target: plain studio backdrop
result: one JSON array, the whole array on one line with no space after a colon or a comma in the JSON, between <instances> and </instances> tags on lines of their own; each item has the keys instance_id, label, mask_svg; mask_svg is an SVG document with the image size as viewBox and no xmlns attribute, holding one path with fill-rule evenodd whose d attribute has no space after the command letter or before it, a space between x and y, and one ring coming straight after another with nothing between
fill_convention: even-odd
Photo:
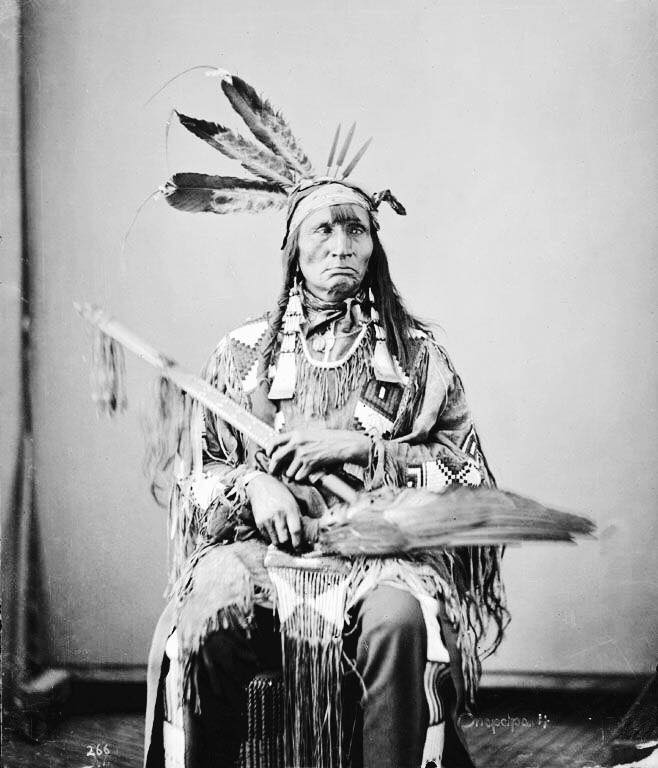
<instances>
[{"instance_id":1,"label":"plain studio backdrop","mask_svg":"<svg viewBox=\"0 0 658 768\"><path fill-rule=\"evenodd\" d=\"M658 560L656 556L656 267L658 191L658 6L652 2L250 2L25 1L24 71L27 96L27 246L34 276L34 381L37 491L53 657L59 665L143 664L166 584L166 513L151 500L142 469L141 413L147 408L155 375L133 357L128 360L129 412L113 421L98 420L89 393L89 338L71 303L76 299L98 302L141 335L194 371L199 369L223 333L271 305L279 287L283 213L227 216L182 214L155 200L143 207L122 254L122 240L139 205L176 170L240 174L240 169L172 121L166 154L164 129L172 108L246 131L212 78L200 69L181 77L145 106L145 102L168 78L194 65L219 66L240 74L282 109L316 167L323 167L336 124L358 122L355 145L375 137L355 176L373 190L390 188L409 210L403 219L384 207L379 219L394 278L413 311L441 325L441 337L462 376L488 459L501 486L595 519L599 538L576 545L531 545L507 550L504 572L513 620L502 648L485 668L500 671L647 673L656 662ZM15 105L16 47L7 46L4 90L2 291L4 352L13 365L3 365L3 512L6 516L17 433L19 265Z\"/></svg>"}]
</instances>

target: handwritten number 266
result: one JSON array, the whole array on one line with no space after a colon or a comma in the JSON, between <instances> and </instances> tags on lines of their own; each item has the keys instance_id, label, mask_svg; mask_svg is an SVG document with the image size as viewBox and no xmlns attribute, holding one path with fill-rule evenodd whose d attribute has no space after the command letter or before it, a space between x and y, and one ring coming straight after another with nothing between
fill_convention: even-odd
<instances>
[{"instance_id":1,"label":"handwritten number 266","mask_svg":"<svg viewBox=\"0 0 658 768\"><path fill-rule=\"evenodd\" d=\"M110 749L108 744L101 745L100 743L96 745L87 745L87 756L92 757L99 757L110 754Z\"/></svg>"}]
</instances>

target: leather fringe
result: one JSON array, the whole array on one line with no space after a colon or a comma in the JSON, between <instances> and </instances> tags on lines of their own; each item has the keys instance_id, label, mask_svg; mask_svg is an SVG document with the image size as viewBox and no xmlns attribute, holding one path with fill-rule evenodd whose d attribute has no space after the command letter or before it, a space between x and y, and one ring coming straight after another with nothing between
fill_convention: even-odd
<instances>
[{"instance_id":1,"label":"leather fringe","mask_svg":"<svg viewBox=\"0 0 658 768\"><path fill-rule=\"evenodd\" d=\"M342 718L341 689L343 647L342 634L345 622L349 573L338 561L332 566L332 561L314 568L284 567L274 566L269 569L273 583L277 589L277 608L281 622L284 690L284 744L288 765L303 766L317 765L326 768L341 768Z\"/></svg>"},{"instance_id":2,"label":"leather fringe","mask_svg":"<svg viewBox=\"0 0 658 768\"><path fill-rule=\"evenodd\" d=\"M311 568L307 561L295 567L293 558L290 565L270 563L268 569L277 592L277 608L281 622L284 676L284 730L287 760L290 765L320 765L327 768L339 768L342 739L341 682L345 660L342 649L342 633L350 610L380 582L400 582L413 594L427 594L442 601L448 619L455 630L460 661L460 670L468 700L472 701L477 687L480 671L476 641L469 619L469 604L453 580L453 554L446 553L406 558L356 558L350 561L327 557L324 567Z\"/></svg>"},{"instance_id":3,"label":"leather fringe","mask_svg":"<svg viewBox=\"0 0 658 768\"><path fill-rule=\"evenodd\" d=\"M239 466L234 472L228 472L223 479L224 487L219 493L218 497L206 508L199 507L191 497L189 489L182 489L179 481L175 483L170 497L169 514L170 566L170 588L174 589L180 578L184 568L192 554L206 544L214 544L217 539L217 531L211 538L209 535L219 513L225 521L225 527L239 522L239 513L243 508L246 501L246 494L241 479L244 471Z\"/></svg>"},{"instance_id":4,"label":"leather fringe","mask_svg":"<svg viewBox=\"0 0 658 768\"><path fill-rule=\"evenodd\" d=\"M176 626L178 635L180 696L183 702L192 702L195 712L199 713L201 707L196 678L198 655L204 642L209 635L220 630L234 630L249 634L253 620L253 611L256 600L270 599L272 587L263 564L266 545L261 542L248 541L226 546L206 544L191 555L173 590L172 598L177 604Z\"/></svg>"},{"instance_id":5,"label":"leather fringe","mask_svg":"<svg viewBox=\"0 0 658 768\"><path fill-rule=\"evenodd\" d=\"M302 350L298 350L297 359L297 378L295 390L295 401L306 418L327 416L329 409L339 409L345 406L353 391L372 376L372 350L367 335L349 357L340 365L329 367L322 366L307 359Z\"/></svg>"}]
</instances>

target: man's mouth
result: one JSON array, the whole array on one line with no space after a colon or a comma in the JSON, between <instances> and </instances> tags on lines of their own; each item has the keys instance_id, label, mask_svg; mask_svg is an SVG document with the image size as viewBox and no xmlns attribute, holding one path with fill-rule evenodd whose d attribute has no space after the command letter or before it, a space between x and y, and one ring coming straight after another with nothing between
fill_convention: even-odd
<instances>
[{"instance_id":1,"label":"man's mouth","mask_svg":"<svg viewBox=\"0 0 658 768\"><path fill-rule=\"evenodd\" d=\"M356 274L356 272L353 268L347 267L332 267L325 271L330 273L345 274Z\"/></svg>"}]
</instances>

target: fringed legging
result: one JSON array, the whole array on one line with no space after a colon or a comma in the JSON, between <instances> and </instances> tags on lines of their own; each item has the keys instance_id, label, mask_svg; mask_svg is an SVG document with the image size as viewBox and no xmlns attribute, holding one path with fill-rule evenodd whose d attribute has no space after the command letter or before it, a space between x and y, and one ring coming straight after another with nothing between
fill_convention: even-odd
<instances>
[{"instance_id":1,"label":"fringed legging","mask_svg":"<svg viewBox=\"0 0 658 768\"><path fill-rule=\"evenodd\" d=\"M427 642L424 619L418 601L406 591L382 585L370 592L354 611L344 639L345 652L354 662L354 670L346 674L343 687L344 737L343 745L344 765L356 768L418 768L421 764L431 716L426 692L427 676ZM201 704L201 715L187 714L186 764L188 768L212 768L235 765L241 743L246 733L246 686L258 672L280 666L280 638L271 613L260 609L256 617L256 626L249 640L241 630L224 630L211 634L203 645L195 673L195 680ZM444 760L433 763L438 768L473 768L448 716L446 723ZM450 708L450 701L436 703L445 713Z\"/></svg>"}]
</instances>

